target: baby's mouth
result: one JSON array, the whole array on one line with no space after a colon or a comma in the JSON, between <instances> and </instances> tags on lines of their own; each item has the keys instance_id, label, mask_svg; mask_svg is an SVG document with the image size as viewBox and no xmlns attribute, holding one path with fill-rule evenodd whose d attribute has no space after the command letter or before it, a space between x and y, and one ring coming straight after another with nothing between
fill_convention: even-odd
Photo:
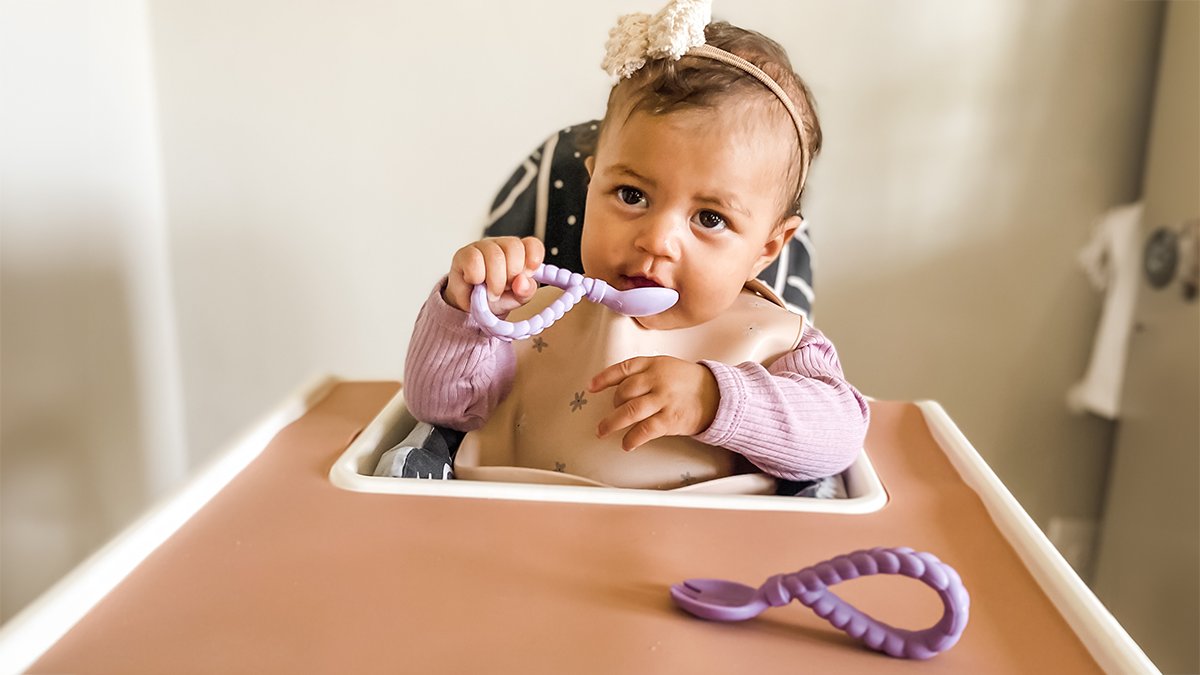
<instances>
[{"instance_id":1,"label":"baby's mouth","mask_svg":"<svg viewBox=\"0 0 1200 675\"><path fill-rule=\"evenodd\" d=\"M657 287L661 287L661 284L650 278L642 276L631 276L621 275L622 286L626 286L623 290L628 290L634 288Z\"/></svg>"}]
</instances>

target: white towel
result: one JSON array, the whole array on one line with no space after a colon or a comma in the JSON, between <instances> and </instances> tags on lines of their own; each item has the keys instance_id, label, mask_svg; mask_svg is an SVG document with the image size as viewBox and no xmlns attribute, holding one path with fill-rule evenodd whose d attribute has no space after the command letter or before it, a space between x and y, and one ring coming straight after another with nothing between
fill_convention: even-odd
<instances>
[{"instance_id":1,"label":"white towel","mask_svg":"<svg viewBox=\"0 0 1200 675\"><path fill-rule=\"evenodd\" d=\"M1133 324L1141 263L1139 233L1144 206L1139 202L1111 209L1098 220L1091 239L1080 252L1079 261L1095 287L1106 294L1088 368L1082 380L1070 389L1067 396L1068 407L1077 413L1087 411L1109 419L1115 419L1119 416L1121 391L1124 378L1128 343Z\"/></svg>"}]
</instances>

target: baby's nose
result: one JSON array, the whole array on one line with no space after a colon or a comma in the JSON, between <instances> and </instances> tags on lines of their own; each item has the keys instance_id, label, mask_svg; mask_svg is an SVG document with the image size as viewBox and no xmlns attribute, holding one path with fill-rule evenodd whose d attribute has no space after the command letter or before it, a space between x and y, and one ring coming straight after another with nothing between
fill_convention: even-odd
<instances>
[{"instance_id":1,"label":"baby's nose","mask_svg":"<svg viewBox=\"0 0 1200 675\"><path fill-rule=\"evenodd\" d=\"M675 259L679 257L681 244L680 239L680 225L669 215L664 214L656 217L647 218L635 237L635 246L640 250L651 255L664 258Z\"/></svg>"}]
</instances>

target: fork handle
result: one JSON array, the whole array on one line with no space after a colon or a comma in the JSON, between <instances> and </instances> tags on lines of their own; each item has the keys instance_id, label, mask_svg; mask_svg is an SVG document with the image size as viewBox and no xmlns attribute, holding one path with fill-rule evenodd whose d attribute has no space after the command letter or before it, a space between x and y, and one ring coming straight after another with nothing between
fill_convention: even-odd
<instances>
[{"instance_id":1,"label":"fork handle","mask_svg":"<svg viewBox=\"0 0 1200 675\"><path fill-rule=\"evenodd\" d=\"M906 547L890 548L877 547L839 556L793 573L777 575L768 580L760 589L768 603L774 606L782 606L795 599L835 626L873 649L897 658L926 659L953 646L959 639L967 622L969 610L969 596L957 572L930 553L918 552ZM935 625L923 630L911 631L890 626L857 609L829 590L831 586L854 578L876 574L898 574L919 580L936 590L944 606L943 616Z\"/></svg>"}]
</instances>

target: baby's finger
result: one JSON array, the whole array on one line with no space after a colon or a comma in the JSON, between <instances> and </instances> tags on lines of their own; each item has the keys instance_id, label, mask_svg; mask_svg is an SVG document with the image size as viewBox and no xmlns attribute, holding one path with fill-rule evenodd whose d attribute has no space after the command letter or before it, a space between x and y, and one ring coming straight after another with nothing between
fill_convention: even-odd
<instances>
[{"instance_id":1,"label":"baby's finger","mask_svg":"<svg viewBox=\"0 0 1200 675\"><path fill-rule=\"evenodd\" d=\"M595 393L614 385L630 376L647 370L653 362L653 357L635 357L609 366L593 377L589 385L589 391Z\"/></svg>"},{"instance_id":2,"label":"baby's finger","mask_svg":"<svg viewBox=\"0 0 1200 675\"><path fill-rule=\"evenodd\" d=\"M495 316L503 320L508 320L508 313L524 305L525 301L516 296L512 293L505 293L495 300L488 300L489 307Z\"/></svg>"},{"instance_id":3,"label":"baby's finger","mask_svg":"<svg viewBox=\"0 0 1200 675\"><path fill-rule=\"evenodd\" d=\"M597 426L597 437L603 438L615 431L639 422L659 412L661 407L652 397L643 396L624 403L603 419Z\"/></svg>"},{"instance_id":4,"label":"baby's finger","mask_svg":"<svg viewBox=\"0 0 1200 675\"><path fill-rule=\"evenodd\" d=\"M511 289L513 294L522 305L531 298L537 290L538 286L529 273L523 273L514 277L511 283Z\"/></svg>"},{"instance_id":5,"label":"baby's finger","mask_svg":"<svg viewBox=\"0 0 1200 675\"><path fill-rule=\"evenodd\" d=\"M472 244L459 249L452 260L452 271L456 271L461 281L469 285L483 283L486 279L486 266L483 254L476 244Z\"/></svg>"},{"instance_id":6,"label":"baby's finger","mask_svg":"<svg viewBox=\"0 0 1200 675\"><path fill-rule=\"evenodd\" d=\"M652 379L644 373L638 373L624 379L619 383L614 391L613 398L613 408L618 407L626 402L636 398L650 393L653 389L654 384Z\"/></svg>"},{"instance_id":7,"label":"baby's finger","mask_svg":"<svg viewBox=\"0 0 1200 675\"><path fill-rule=\"evenodd\" d=\"M507 263L504 251L496 241L491 239L484 239L477 244L485 260L485 272L488 294L493 298L499 297L504 291L507 285L508 278Z\"/></svg>"},{"instance_id":8,"label":"baby's finger","mask_svg":"<svg viewBox=\"0 0 1200 675\"><path fill-rule=\"evenodd\" d=\"M663 414L658 413L638 423L626 433L622 440L622 448L626 451L631 451L652 440L672 434Z\"/></svg>"},{"instance_id":9,"label":"baby's finger","mask_svg":"<svg viewBox=\"0 0 1200 675\"><path fill-rule=\"evenodd\" d=\"M506 269L506 282L513 279L518 275L525 271L526 267L525 255L526 251L523 241L515 237L508 236L495 239L495 242L500 246L504 253Z\"/></svg>"},{"instance_id":10,"label":"baby's finger","mask_svg":"<svg viewBox=\"0 0 1200 675\"><path fill-rule=\"evenodd\" d=\"M520 240L524 246L525 254L525 262L526 268L532 271L544 262L544 257L545 251L543 242L539 239L535 237L525 237Z\"/></svg>"},{"instance_id":11,"label":"baby's finger","mask_svg":"<svg viewBox=\"0 0 1200 675\"><path fill-rule=\"evenodd\" d=\"M469 306L471 291L475 284L482 283L485 279L485 267L483 254L472 244L457 251L452 261L451 270L448 276L447 285L443 295L446 302L462 311L466 311Z\"/></svg>"}]
</instances>

